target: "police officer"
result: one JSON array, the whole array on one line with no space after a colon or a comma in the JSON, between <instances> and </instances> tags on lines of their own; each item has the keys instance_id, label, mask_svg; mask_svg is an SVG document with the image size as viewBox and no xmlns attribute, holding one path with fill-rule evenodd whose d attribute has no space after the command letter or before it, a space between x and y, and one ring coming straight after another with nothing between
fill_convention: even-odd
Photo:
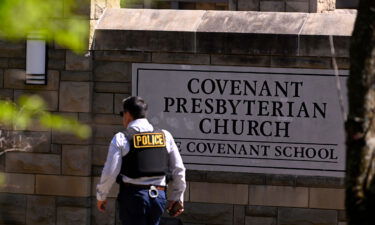
<instances>
[{"instance_id":1,"label":"police officer","mask_svg":"<svg viewBox=\"0 0 375 225\"><path fill-rule=\"evenodd\" d=\"M119 206L119 212L121 223L125 225L158 225L165 208L169 211L172 216L177 216L183 212L183 195L186 187L185 176L185 169L178 149L171 134L167 131L156 128L146 119L147 105L141 97L133 96L123 100L123 107L124 111L120 113L123 119L123 124L127 130L118 133L114 136L110 144L107 157L97 189L97 208L104 213L106 204L106 198L112 186L116 180L120 183L120 190L117 199ZM168 184L169 194L167 203L166 196L167 176L169 173L171 179Z\"/></svg>"}]
</instances>

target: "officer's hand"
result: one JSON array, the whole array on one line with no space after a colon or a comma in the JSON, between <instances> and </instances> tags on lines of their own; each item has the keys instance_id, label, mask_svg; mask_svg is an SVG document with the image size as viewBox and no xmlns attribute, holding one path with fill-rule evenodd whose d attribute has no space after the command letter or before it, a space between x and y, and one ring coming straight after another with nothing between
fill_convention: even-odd
<instances>
[{"instance_id":1,"label":"officer's hand","mask_svg":"<svg viewBox=\"0 0 375 225\"><path fill-rule=\"evenodd\" d=\"M170 215L174 217L178 216L179 215L184 211L184 207L182 202L178 201L168 201L167 205L167 209Z\"/></svg>"},{"instance_id":2,"label":"officer's hand","mask_svg":"<svg viewBox=\"0 0 375 225\"><path fill-rule=\"evenodd\" d=\"M101 201L98 200L97 203L97 207L100 212L105 212L107 200Z\"/></svg>"}]
</instances>

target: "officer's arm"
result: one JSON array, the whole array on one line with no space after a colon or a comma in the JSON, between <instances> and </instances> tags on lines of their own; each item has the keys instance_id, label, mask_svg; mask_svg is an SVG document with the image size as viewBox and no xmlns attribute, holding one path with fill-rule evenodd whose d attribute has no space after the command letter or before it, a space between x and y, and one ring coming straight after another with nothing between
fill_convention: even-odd
<instances>
[{"instance_id":1,"label":"officer's arm","mask_svg":"<svg viewBox=\"0 0 375 225\"><path fill-rule=\"evenodd\" d=\"M114 136L114 137L111 142L109 148L106 161L104 166L100 180L100 181L97 186L97 200L100 201L104 201L106 198L111 188L116 180L116 178L120 171L122 159L121 146L125 139L123 134L119 133Z\"/></svg>"},{"instance_id":2,"label":"officer's arm","mask_svg":"<svg viewBox=\"0 0 375 225\"><path fill-rule=\"evenodd\" d=\"M186 188L185 173L185 168L180 154L177 146L172 136L169 132L165 132L167 141L167 147L169 154L169 170L171 173L172 177L172 181L169 183L168 188L170 191L170 196L168 196L168 200L173 201L179 201L183 202L184 193Z\"/></svg>"}]
</instances>

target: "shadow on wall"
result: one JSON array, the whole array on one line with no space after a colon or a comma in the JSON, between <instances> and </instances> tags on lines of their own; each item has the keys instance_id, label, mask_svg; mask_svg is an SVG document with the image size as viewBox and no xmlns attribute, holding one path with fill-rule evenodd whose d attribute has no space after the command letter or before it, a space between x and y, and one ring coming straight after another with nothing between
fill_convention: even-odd
<instances>
[{"instance_id":1,"label":"shadow on wall","mask_svg":"<svg viewBox=\"0 0 375 225\"><path fill-rule=\"evenodd\" d=\"M339 9L356 9L358 5L359 1L360 0L336 0L336 8Z\"/></svg>"}]
</instances>

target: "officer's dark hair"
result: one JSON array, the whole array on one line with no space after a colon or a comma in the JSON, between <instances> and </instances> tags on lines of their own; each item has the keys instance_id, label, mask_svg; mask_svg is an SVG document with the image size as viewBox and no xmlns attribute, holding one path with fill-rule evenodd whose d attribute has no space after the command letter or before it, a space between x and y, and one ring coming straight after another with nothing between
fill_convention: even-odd
<instances>
[{"instance_id":1,"label":"officer's dark hair","mask_svg":"<svg viewBox=\"0 0 375 225\"><path fill-rule=\"evenodd\" d=\"M142 98L138 96L132 96L123 100L123 106L124 112L129 112L133 119L145 118L146 116L148 106Z\"/></svg>"}]
</instances>

